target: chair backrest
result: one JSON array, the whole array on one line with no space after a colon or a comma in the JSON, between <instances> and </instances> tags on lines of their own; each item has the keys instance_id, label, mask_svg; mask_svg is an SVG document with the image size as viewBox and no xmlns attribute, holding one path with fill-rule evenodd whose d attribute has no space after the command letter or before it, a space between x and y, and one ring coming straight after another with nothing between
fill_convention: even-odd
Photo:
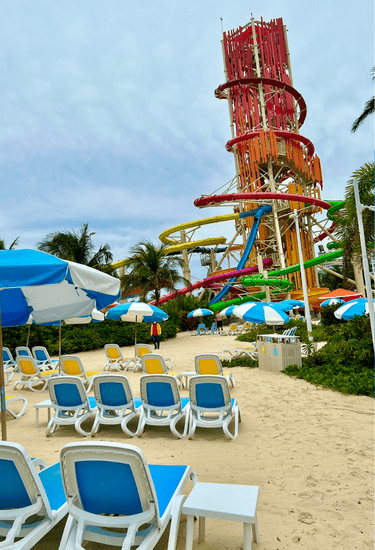
<instances>
[{"instance_id":1,"label":"chair backrest","mask_svg":"<svg viewBox=\"0 0 375 550\"><path fill-rule=\"evenodd\" d=\"M127 378L123 375L107 374L103 373L95 376L93 380L93 386L96 404L99 406L102 405L107 408L112 408L114 409L134 404L133 395Z\"/></svg>"},{"instance_id":2,"label":"chair backrest","mask_svg":"<svg viewBox=\"0 0 375 550\"><path fill-rule=\"evenodd\" d=\"M66 410L74 410L82 406L87 405L89 408L89 400L82 381L78 378L74 376L64 376L51 377L48 381L48 386L51 402L60 409L63 408Z\"/></svg>"},{"instance_id":3,"label":"chair backrest","mask_svg":"<svg viewBox=\"0 0 375 550\"><path fill-rule=\"evenodd\" d=\"M3 347L3 362L9 362L15 365L16 364L10 351L9 348L5 347Z\"/></svg>"},{"instance_id":4,"label":"chair backrest","mask_svg":"<svg viewBox=\"0 0 375 550\"><path fill-rule=\"evenodd\" d=\"M22 355L24 356L17 356L16 359L17 364L19 371L26 375L30 376L34 374L38 374L40 371L38 366L35 360L32 356L28 356Z\"/></svg>"},{"instance_id":5,"label":"chair backrest","mask_svg":"<svg viewBox=\"0 0 375 550\"><path fill-rule=\"evenodd\" d=\"M231 331L235 331L237 328L237 324L235 323L231 323L229 329Z\"/></svg>"},{"instance_id":6,"label":"chair backrest","mask_svg":"<svg viewBox=\"0 0 375 550\"><path fill-rule=\"evenodd\" d=\"M30 350L27 346L18 346L15 351L17 356L32 356L32 354Z\"/></svg>"},{"instance_id":7,"label":"chair backrest","mask_svg":"<svg viewBox=\"0 0 375 550\"><path fill-rule=\"evenodd\" d=\"M177 404L181 403L180 393L178 387L176 379L173 376L158 374L156 375L145 375L140 378L140 389L142 402L156 409L167 409Z\"/></svg>"},{"instance_id":8,"label":"chair backrest","mask_svg":"<svg viewBox=\"0 0 375 550\"><path fill-rule=\"evenodd\" d=\"M66 375L73 376L85 376L85 371L81 360L78 356L72 355L65 355L60 358L61 369Z\"/></svg>"},{"instance_id":9,"label":"chair backrest","mask_svg":"<svg viewBox=\"0 0 375 550\"><path fill-rule=\"evenodd\" d=\"M69 443L62 448L60 458L64 486L66 493L72 496L69 500L71 506L92 514L103 515L117 515L124 516L124 524L127 516L131 525L133 515L145 513L145 522L160 526L158 502L150 471L143 453L140 449L134 446L120 443L98 442L76 442Z\"/></svg>"},{"instance_id":10,"label":"chair backrest","mask_svg":"<svg viewBox=\"0 0 375 550\"><path fill-rule=\"evenodd\" d=\"M38 361L51 361L49 354L46 348L41 346L36 346L32 348L32 354L34 358Z\"/></svg>"},{"instance_id":11,"label":"chair backrest","mask_svg":"<svg viewBox=\"0 0 375 550\"><path fill-rule=\"evenodd\" d=\"M195 356L195 369L197 374L202 375L222 375L223 371L221 361L218 355L214 354L199 354Z\"/></svg>"},{"instance_id":12,"label":"chair backrest","mask_svg":"<svg viewBox=\"0 0 375 550\"><path fill-rule=\"evenodd\" d=\"M116 344L106 344L104 347L107 358L114 361L119 359L123 360L123 356L120 347Z\"/></svg>"},{"instance_id":13,"label":"chair backrest","mask_svg":"<svg viewBox=\"0 0 375 550\"><path fill-rule=\"evenodd\" d=\"M136 344L135 347L135 354L137 358L141 358L143 355L148 354L152 354L152 350L150 345L140 343L142 344Z\"/></svg>"},{"instance_id":14,"label":"chair backrest","mask_svg":"<svg viewBox=\"0 0 375 550\"><path fill-rule=\"evenodd\" d=\"M296 332L297 328L296 326L295 326L291 328L289 334L289 336L294 336Z\"/></svg>"},{"instance_id":15,"label":"chair backrest","mask_svg":"<svg viewBox=\"0 0 375 550\"><path fill-rule=\"evenodd\" d=\"M142 370L144 374L167 374L168 370L164 359L162 355L156 354L150 353L152 354L144 354L141 358L141 362Z\"/></svg>"},{"instance_id":16,"label":"chair backrest","mask_svg":"<svg viewBox=\"0 0 375 550\"><path fill-rule=\"evenodd\" d=\"M246 330L250 330L251 328L251 323L248 321L247 320L244 324L243 328Z\"/></svg>"},{"instance_id":17,"label":"chair backrest","mask_svg":"<svg viewBox=\"0 0 375 550\"><path fill-rule=\"evenodd\" d=\"M201 375L199 376L193 376L189 382L189 390L190 404L193 409L196 408L207 411L214 411L231 410L231 399L228 382L223 376L217 376Z\"/></svg>"},{"instance_id":18,"label":"chair backrest","mask_svg":"<svg viewBox=\"0 0 375 550\"><path fill-rule=\"evenodd\" d=\"M0 510L5 510L7 511L14 510L16 515L18 510L25 508L36 503L37 499L41 497L42 501L42 509L38 511L38 515L52 517L51 509L42 483L31 459L22 445L16 443L1 441L0 446Z\"/></svg>"}]
</instances>

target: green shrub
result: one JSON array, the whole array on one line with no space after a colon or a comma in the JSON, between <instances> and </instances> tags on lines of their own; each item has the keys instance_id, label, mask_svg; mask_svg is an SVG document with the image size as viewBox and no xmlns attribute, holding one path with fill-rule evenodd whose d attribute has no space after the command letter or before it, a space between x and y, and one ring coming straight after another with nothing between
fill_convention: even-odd
<instances>
[{"instance_id":1,"label":"green shrub","mask_svg":"<svg viewBox=\"0 0 375 550\"><path fill-rule=\"evenodd\" d=\"M258 367L258 361L242 357L244 358L238 358L231 360L233 361L225 360L221 360L223 369L226 369L238 366L251 368L255 368Z\"/></svg>"},{"instance_id":2,"label":"green shrub","mask_svg":"<svg viewBox=\"0 0 375 550\"><path fill-rule=\"evenodd\" d=\"M61 330L61 348L62 354L69 354L103 348L106 343L117 343L120 347L133 345L135 340L135 324L119 321L106 320L99 323L92 323L85 325L62 325ZM45 346L50 355L58 355L59 349L59 327L51 326L31 325L29 340L29 347L40 346ZM26 345L29 329L28 326L3 328L3 345L9 348L13 355L17 346ZM137 323L137 342L151 343L150 328L150 323ZM175 337L177 332L177 325L169 319L161 324L162 330L162 341Z\"/></svg>"},{"instance_id":3,"label":"green shrub","mask_svg":"<svg viewBox=\"0 0 375 550\"><path fill-rule=\"evenodd\" d=\"M326 327L328 334L327 343L322 349L308 357L302 359L302 368L292 364L283 371L287 375L302 378L315 385L335 390L345 394L374 396L374 353L369 319L365 317L357 317L343 324Z\"/></svg>"},{"instance_id":4,"label":"green shrub","mask_svg":"<svg viewBox=\"0 0 375 550\"><path fill-rule=\"evenodd\" d=\"M332 304L334 305L325 306L321 308L321 325L326 326L324 327L346 323L347 322L340 319L338 319L334 316L334 312L343 304Z\"/></svg>"}]
</instances>

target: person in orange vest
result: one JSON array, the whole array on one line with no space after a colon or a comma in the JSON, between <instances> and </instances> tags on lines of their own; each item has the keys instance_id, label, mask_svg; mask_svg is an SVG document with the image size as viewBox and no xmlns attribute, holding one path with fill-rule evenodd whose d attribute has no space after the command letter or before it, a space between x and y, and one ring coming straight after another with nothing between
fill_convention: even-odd
<instances>
[{"instance_id":1,"label":"person in orange vest","mask_svg":"<svg viewBox=\"0 0 375 550\"><path fill-rule=\"evenodd\" d=\"M160 349L161 329L161 327L159 323L155 322L153 322L151 326L151 334L152 340L154 343L154 349Z\"/></svg>"}]
</instances>

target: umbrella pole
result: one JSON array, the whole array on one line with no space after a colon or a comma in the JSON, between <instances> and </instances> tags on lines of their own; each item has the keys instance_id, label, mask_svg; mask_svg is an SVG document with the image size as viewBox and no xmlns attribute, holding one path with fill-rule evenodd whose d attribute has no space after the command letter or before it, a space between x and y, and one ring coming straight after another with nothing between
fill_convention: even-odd
<instances>
[{"instance_id":1,"label":"umbrella pole","mask_svg":"<svg viewBox=\"0 0 375 550\"><path fill-rule=\"evenodd\" d=\"M28 332L27 337L26 347L30 346L29 345L30 334L31 328L31 323L28 328Z\"/></svg>"},{"instance_id":2,"label":"umbrella pole","mask_svg":"<svg viewBox=\"0 0 375 550\"><path fill-rule=\"evenodd\" d=\"M3 341L2 334L1 311L1 298L0 301L0 349L1 353L0 358L0 385L1 407L1 420L2 440L7 442L6 410L5 387L4 369L3 358Z\"/></svg>"},{"instance_id":3,"label":"umbrella pole","mask_svg":"<svg viewBox=\"0 0 375 550\"><path fill-rule=\"evenodd\" d=\"M61 367L60 363L61 357L61 339L62 341L61 334L61 319L59 322L59 375L61 372Z\"/></svg>"},{"instance_id":4,"label":"umbrella pole","mask_svg":"<svg viewBox=\"0 0 375 550\"><path fill-rule=\"evenodd\" d=\"M137 343L137 317L136 315L135 328L135 346Z\"/></svg>"}]
</instances>

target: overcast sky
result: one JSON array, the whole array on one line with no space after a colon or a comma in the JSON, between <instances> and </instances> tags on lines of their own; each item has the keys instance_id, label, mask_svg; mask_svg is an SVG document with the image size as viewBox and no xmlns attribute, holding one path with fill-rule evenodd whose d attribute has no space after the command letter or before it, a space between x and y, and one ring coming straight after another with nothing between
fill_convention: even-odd
<instances>
[{"instance_id":1,"label":"overcast sky","mask_svg":"<svg viewBox=\"0 0 375 550\"><path fill-rule=\"evenodd\" d=\"M307 102L307 119L300 132L313 142L322 163L324 186L322 199L342 199L347 181L356 168L373 159L373 118L367 120L354 135L350 127L373 93L372 81L374 20L372 0L271 0L265 1L177 0L140 1L118 0L4 0L0 6L0 141L1 206L0 236L8 245L19 235L21 248L32 248L49 233L59 230L78 230L82 223L88 222L97 248L108 241L116 261L125 258L131 246L145 238L157 243L163 229L185 222L226 212L212 208L199 211L192 202L202 194L210 194L234 176L234 157L224 149L230 134L227 103L214 98L214 89L224 81L221 47L221 17L224 31L246 24L253 15L256 20L282 17L287 29L294 85ZM228 229L219 224L206 227L197 237L224 235Z\"/></svg>"}]
</instances>

